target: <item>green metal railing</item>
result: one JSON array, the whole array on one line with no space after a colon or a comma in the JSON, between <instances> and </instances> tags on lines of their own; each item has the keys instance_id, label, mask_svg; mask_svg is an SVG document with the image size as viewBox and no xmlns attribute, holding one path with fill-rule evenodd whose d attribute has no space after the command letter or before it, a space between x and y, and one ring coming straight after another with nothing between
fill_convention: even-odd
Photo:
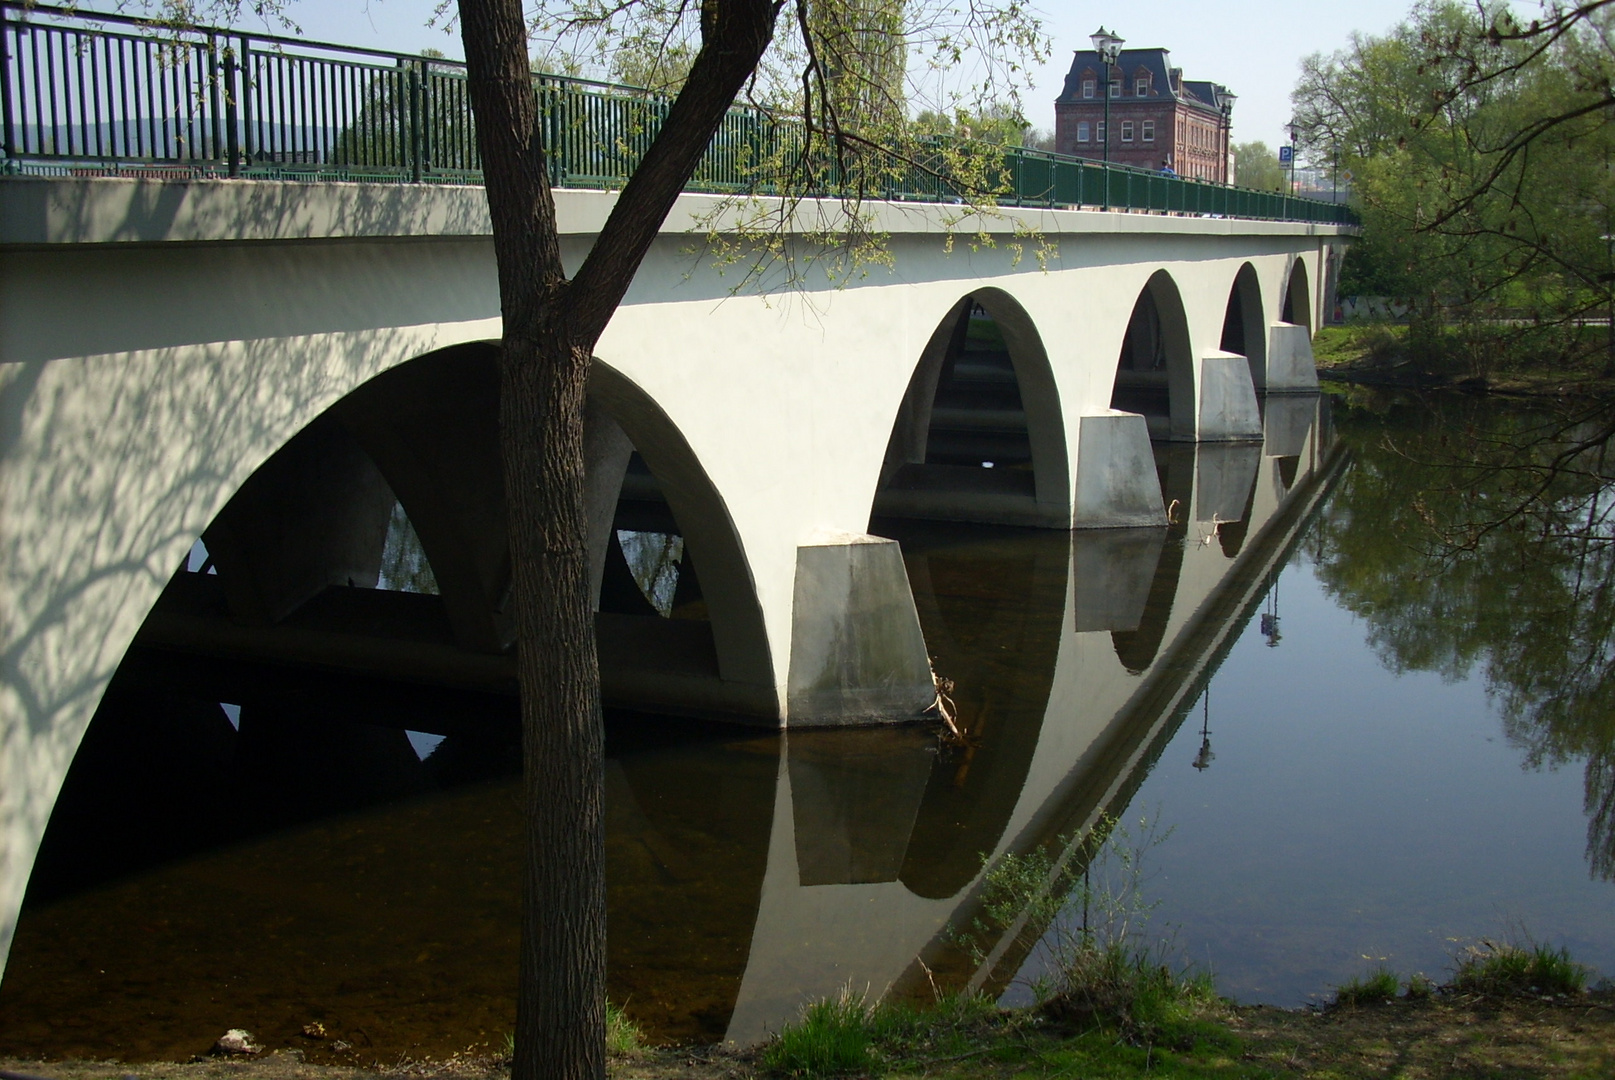
<instances>
[{"instance_id":1,"label":"green metal railing","mask_svg":"<svg viewBox=\"0 0 1615 1080\"><path fill-rule=\"evenodd\" d=\"M172 30L122 16L0 0L0 113L5 171L49 175L209 176L479 184L481 174L464 65L448 60L210 28ZM1356 224L1355 214L1344 205L1205 182L1020 148L1002 151L1000 205L1062 207L1106 206L1135 211ZM535 81L554 186L609 188L623 185L651 143L671 100L643 89L539 74ZM758 163L773 159L793 137L793 130L754 108L731 108L689 185L689 191L769 193ZM939 202L958 201L943 179L917 167L872 195L893 199Z\"/></svg>"}]
</instances>

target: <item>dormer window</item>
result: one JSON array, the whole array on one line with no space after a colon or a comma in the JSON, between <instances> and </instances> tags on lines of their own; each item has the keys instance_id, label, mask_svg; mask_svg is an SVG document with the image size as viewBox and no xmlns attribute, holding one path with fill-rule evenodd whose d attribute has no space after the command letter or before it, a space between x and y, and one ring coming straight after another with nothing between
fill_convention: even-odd
<instances>
[{"instance_id":1,"label":"dormer window","mask_svg":"<svg viewBox=\"0 0 1615 1080\"><path fill-rule=\"evenodd\" d=\"M1091 78L1082 80L1082 97L1085 99L1093 99L1096 95L1096 81Z\"/></svg>"},{"instance_id":2,"label":"dormer window","mask_svg":"<svg viewBox=\"0 0 1615 1080\"><path fill-rule=\"evenodd\" d=\"M1118 79L1110 81L1109 88L1109 96L1112 98L1120 98L1122 95L1122 81Z\"/></svg>"},{"instance_id":3,"label":"dormer window","mask_svg":"<svg viewBox=\"0 0 1615 1080\"><path fill-rule=\"evenodd\" d=\"M1148 96L1150 85L1149 78L1140 75L1135 81L1135 96L1140 97Z\"/></svg>"}]
</instances>

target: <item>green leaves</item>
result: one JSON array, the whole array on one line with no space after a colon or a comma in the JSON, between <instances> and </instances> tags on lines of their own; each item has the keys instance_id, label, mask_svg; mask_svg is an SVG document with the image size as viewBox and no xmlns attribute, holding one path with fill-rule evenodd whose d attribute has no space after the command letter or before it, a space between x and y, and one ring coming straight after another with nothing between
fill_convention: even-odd
<instances>
[{"instance_id":1,"label":"green leaves","mask_svg":"<svg viewBox=\"0 0 1615 1080\"><path fill-rule=\"evenodd\" d=\"M1607 89L1614 66L1606 4L1592 3L1563 10L1550 22L1519 30L1500 8L1437 2L1417 5L1407 21L1382 37L1355 37L1345 51L1307 58L1294 97L1302 142L1315 159L1334 159L1351 174L1366 229L1343 290L1374 292L1410 303L1415 321L1483 324L1508 318L1562 324L1607 303L1611 251L1603 237L1615 231L1615 194L1610 169L1615 143Z\"/></svg>"}]
</instances>

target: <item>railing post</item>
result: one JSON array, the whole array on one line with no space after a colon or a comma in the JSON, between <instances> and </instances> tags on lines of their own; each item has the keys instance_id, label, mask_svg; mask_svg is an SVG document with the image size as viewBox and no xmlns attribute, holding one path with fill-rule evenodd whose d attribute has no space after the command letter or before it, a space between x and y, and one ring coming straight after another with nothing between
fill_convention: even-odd
<instances>
[{"instance_id":1,"label":"railing post","mask_svg":"<svg viewBox=\"0 0 1615 1080\"><path fill-rule=\"evenodd\" d=\"M241 34L241 55L235 62L241 73L239 97L237 103L240 112L241 132L237 149L239 157L234 175L240 175L241 162L251 163L253 146L252 129L252 41L245 34Z\"/></svg>"},{"instance_id":2,"label":"railing post","mask_svg":"<svg viewBox=\"0 0 1615 1080\"><path fill-rule=\"evenodd\" d=\"M228 45L224 48L223 63L225 144L229 178L238 178L240 171L241 148L238 127L238 113L237 69L234 46Z\"/></svg>"},{"instance_id":3,"label":"railing post","mask_svg":"<svg viewBox=\"0 0 1615 1080\"><path fill-rule=\"evenodd\" d=\"M3 116L3 149L6 160L4 166L8 172L16 167L15 131L13 117L13 93L10 42L12 24L7 15L6 6L0 3L0 112Z\"/></svg>"},{"instance_id":4,"label":"railing post","mask_svg":"<svg viewBox=\"0 0 1615 1080\"><path fill-rule=\"evenodd\" d=\"M413 182L418 183L423 179L423 154L422 107L423 81L425 61L420 59L408 67L408 82L409 104L411 175Z\"/></svg>"},{"instance_id":5,"label":"railing post","mask_svg":"<svg viewBox=\"0 0 1615 1080\"><path fill-rule=\"evenodd\" d=\"M221 97L220 84L222 75L216 35L210 32L206 35L207 47L207 76L209 84L209 125L211 137L211 146L206 156L211 161L217 161L221 156L223 139Z\"/></svg>"}]
</instances>

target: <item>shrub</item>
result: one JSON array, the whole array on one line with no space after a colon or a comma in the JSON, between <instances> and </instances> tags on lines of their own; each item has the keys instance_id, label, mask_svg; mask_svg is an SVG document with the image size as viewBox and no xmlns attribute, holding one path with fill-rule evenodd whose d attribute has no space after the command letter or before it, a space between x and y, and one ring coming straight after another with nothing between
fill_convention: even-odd
<instances>
[{"instance_id":1,"label":"shrub","mask_svg":"<svg viewBox=\"0 0 1615 1080\"><path fill-rule=\"evenodd\" d=\"M1571 959L1566 948L1554 949L1525 937L1523 943L1496 943L1485 940L1469 948L1458 958L1452 986L1457 991L1492 996L1531 994L1579 994L1586 988L1590 970Z\"/></svg>"},{"instance_id":2,"label":"shrub","mask_svg":"<svg viewBox=\"0 0 1615 1080\"><path fill-rule=\"evenodd\" d=\"M873 1064L872 1047L876 1030L871 1010L861 996L845 989L837 996L812 1003L805 1008L799 1021L785 1027L763 1052L762 1061L765 1068L792 1076L813 1077L867 1070Z\"/></svg>"},{"instance_id":3,"label":"shrub","mask_svg":"<svg viewBox=\"0 0 1615 1080\"><path fill-rule=\"evenodd\" d=\"M608 1000L605 1005L606 1045L608 1054L631 1055L641 1050L644 1045L643 1031L626 1015L623 1009ZM507 1032L504 1036L503 1054L504 1058L514 1058L515 1036Z\"/></svg>"},{"instance_id":4,"label":"shrub","mask_svg":"<svg viewBox=\"0 0 1615 1080\"><path fill-rule=\"evenodd\" d=\"M1172 937L1152 932L1149 921L1158 903L1144 898L1144 856L1171 834L1159 834L1143 819L1136 835L1107 815L1080 842L1063 837L1055 849L1003 855L986 875L981 916L962 939L979 959L985 955L985 943L1010 926L1022 925L1023 945L1041 955L1046 974L1031 988L1044 1014L1079 1028L1113 1027L1133 1041L1150 1042L1179 1030L1199 1007L1216 1000L1210 979L1175 961Z\"/></svg>"},{"instance_id":5,"label":"shrub","mask_svg":"<svg viewBox=\"0 0 1615 1080\"><path fill-rule=\"evenodd\" d=\"M1362 978L1355 977L1336 987L1333 1005L1343 1007L1353 1007L1387 1002L1398 995L1401 985L1398 976L1385 966L1379 965Z\"/></svg>"},{"instance_id":6,"label":"shrub","mask_svg":"<svg viewBox=\"0 0 1615 1080\"><path fill-rule=\"evenodd\" d=\"M623 1009L608 1000L605 1007L606 1017L606 1045L608 1053L623 1055L631 1055L641 1050L644 1045L644 1037L642 1029L629 1017Z\"/></svg>"},{"instance_id":7,"label":"shrub","mask_svg":"<svg viewBox=\"0 0 1615 1080\"><path fill-rule=\"evenodd\" d=\"M762 1063L766 1070L801 1077L833 1076L851 1072L868 1072L880 1062L911 1057L946 1056L976 1048L975 1038L1001 1022L1003 1016L991 999L979 994L942 994L927 1008L901 1003L871 1003L845 988L837 996L808 1005L797 1022L788 1026L763 1050Z\"/></svg>"}]
</instances>

